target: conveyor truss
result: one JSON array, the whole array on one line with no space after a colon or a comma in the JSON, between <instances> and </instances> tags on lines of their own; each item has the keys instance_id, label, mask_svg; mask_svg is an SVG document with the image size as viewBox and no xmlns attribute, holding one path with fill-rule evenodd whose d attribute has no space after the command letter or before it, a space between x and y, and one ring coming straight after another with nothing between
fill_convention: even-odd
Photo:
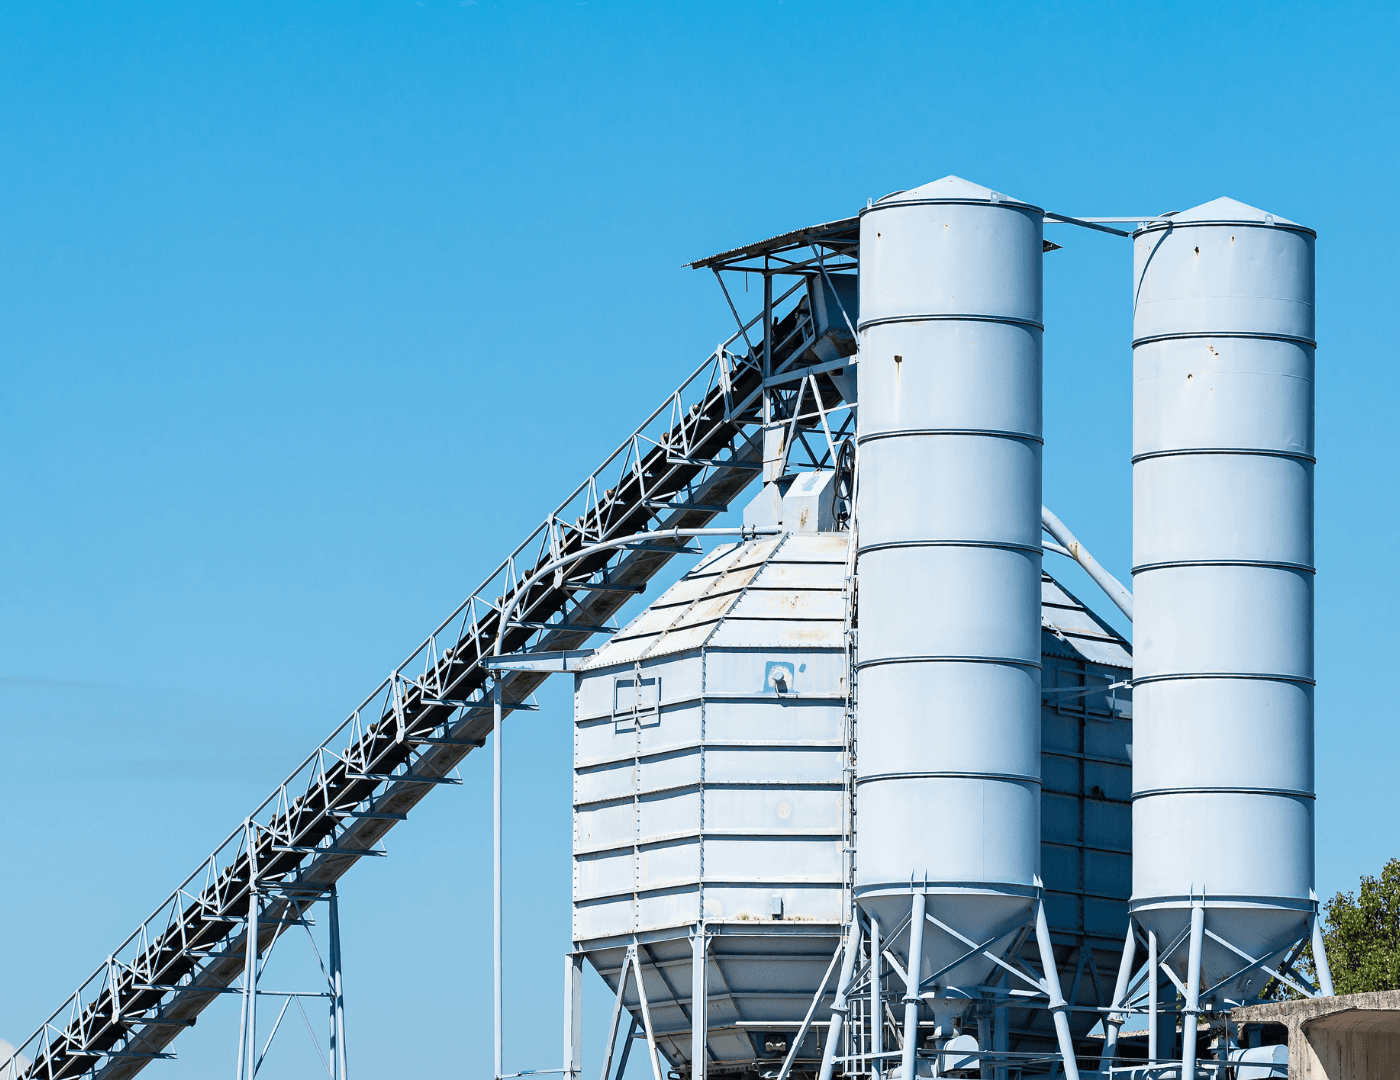
<instances>
[{"instance_id":1,"label":"conveyor truss","mask_svg":"<svg viewBox=\"0 0 1400 1080\"><path fill-rule=\"evenodd\" d=\"M725 287L739 329L723 343L330 733L68 998L19 1049L29 1080L85 1077L122 1080L169 1053L168 1046L208 1005L246 979L250 895L258 899L255 955L264 954L310 902L332 897L335 883L362 858L385 855L381 841L431 790L461 782L454 769L491 732L494 685L483 660L499 645L508 653L572 651L617 627L609 622L676 555L694 550L667 530L702 528L727 509L766 467L834 468L842 442L854 432L853 381L841 383L854 347L853 317L814 317L813 291L854 270L855 228L851 219L790 234L693 265L711 268L724 288L723 272L761 274L765 289L764 310L744 322ZM536 709L530 698L547 671L502 672L501 697L506 711ZM580 548L655 533L584 557L559 574L533 571ZM792 287L774 297L773 278L785 275ZM508 607L514 612L502 633L500 614Z\"/></svg>"}]
</instances>

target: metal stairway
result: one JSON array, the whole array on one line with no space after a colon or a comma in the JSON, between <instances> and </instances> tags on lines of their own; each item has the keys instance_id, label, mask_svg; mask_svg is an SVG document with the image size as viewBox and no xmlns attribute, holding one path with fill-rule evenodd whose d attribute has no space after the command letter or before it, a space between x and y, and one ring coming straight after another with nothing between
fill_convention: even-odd
<instances>
[{"instance_id":1,"label":"metal stairway","mask_svg":"<svg viewBox=\"0 0 1400 1080\"><path fill-rule=\"evenodd\" d=\"M783 429L785 446L806 448L811 466L832 467L843 433L828 413L843 406L840 364L823 348L801 278L768 309L791 303L783 318L772 316L770 342L746 338L763 314L744 324L442 622L18 1049L33 1062L21 1076L29 1078L130 1077L161 1056L177 1035L244 974L250 883L269 900L256 924L258 951L266 952L305 898L321 895L363 857L384 854L377 842L436 786L461 782L449 774L468 753L483 744L492 726L491 676L481 662L495 647L506 600L524 596L500 638L504 652L580 649L685 546L667 536L584 557L566 576L532 574L534 568L591 544L645 532L703 527L732 503L763 468L763 430ZM527 699L548 674L516 671L501 676L504 709L532 708Z\"/></svg>"}]
</instances>

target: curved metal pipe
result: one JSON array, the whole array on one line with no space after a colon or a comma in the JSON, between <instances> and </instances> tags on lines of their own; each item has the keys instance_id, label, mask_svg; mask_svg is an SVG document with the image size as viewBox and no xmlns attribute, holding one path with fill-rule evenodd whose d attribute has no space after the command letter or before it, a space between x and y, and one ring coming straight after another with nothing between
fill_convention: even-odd
<instances>
[{"instance_id":1,"label":"curved metal pipe","mask_svg":"<svg viewBox=\"0 0 1400 1080\"><path fill-rule=\"evenodd\" d=\"M1047 508L1042 506L1042 527L1062 548L1049 547L1050 549L1073 558L1125 615L1131 621L1133 617L1133 597L1132 592L1104 569L1080 543L1059 518Z\"/></svg>"}]
</instances>

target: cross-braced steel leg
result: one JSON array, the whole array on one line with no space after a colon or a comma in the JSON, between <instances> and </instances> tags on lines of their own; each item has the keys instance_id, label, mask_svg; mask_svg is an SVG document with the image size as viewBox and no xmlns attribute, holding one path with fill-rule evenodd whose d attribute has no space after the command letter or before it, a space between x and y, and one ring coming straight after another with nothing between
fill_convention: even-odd
<instances>
[{"instance_id":1,"label":"cross-braced steel leg","mask_svg":"<svg viewBox=\"0 0 1400 1080\"><path fill-rule=\"evenodd\" d=\"M1080 1080L1068 1020L1067 1004L1062 993L1046 917L1043 900L1037 902L1036 913L1036 935L1048 994L1066 1080Z\"/></svg>"},{"instance_id":2,"label":"cross-braced steel leg","mask_svg":"<svg viewBox=\"0 0 1400 1080\"><path fill-rule=\"evenodd\" d=\"M914 1080L917 1053L920 977L922 966L922 949L925 925L926 897L923 892L915 892L912 901L908 963L908 977L905 996L904 1040L902 1059L902 1077L906 1080Z\"/></svg>"}]
</instances>

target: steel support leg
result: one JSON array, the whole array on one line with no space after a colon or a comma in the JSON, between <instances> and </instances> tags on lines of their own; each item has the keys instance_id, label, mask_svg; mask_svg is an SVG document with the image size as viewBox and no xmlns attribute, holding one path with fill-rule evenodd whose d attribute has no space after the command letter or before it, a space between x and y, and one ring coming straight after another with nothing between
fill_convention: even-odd
<instances>
[{"instance_id":1,"label":"steel support leg","mask_svg":"<svg viewBox=\"0 0 1400 1080\"><path fill-rule=\"evenodd\" d=\"M503 1072L503 917L502 894L502 692L501 675L498 671L493 681L493 949L494 958L493 979L493 1043L494 1077L499 1078Z\"/></svg>"},{"instance_id":2,"label":"steel support leg","mask_svg":"<svg viewBox=\"0 0 1400 1080\"><path fill-rule=\"evenodd\" d=\"M1123 1004L1131 977L1136 953L1136 936L1130 919L1112 1001L1111 1008L1117 1008ZM1117 1055L1118 1038L1122 1024L1126 1018L1126 1014L1109 1012L1104 1018L1105 1038L1104 1050L1099 1063L1099 1072L1106 1072L1111 1068Z\"/></svg>"},{"instance_id":3,"label":"steel support leg","mask_svg":"<svg viewBox=\"0 0 1400 1080\"><path fill-rule=\"evenodd\" d=\"M251 882L249 892L249 906L245 944L244 1021L242 1034L246 1037L239 1050L239 1080L253 1080L256 1074L257 1053L256 1036L256 987L257 981L259 901L255 882Z\"/></svg>"},{"instance_id":4,"label":"steel support leg","mask_svg":"<svg viewBox=\"0 0 1400 1080\"><path fill-rule=\"evenodd\" d=\"M658 1047L655 1038L648 1001L644 985L643 973L638 956L634 950L633 955L633 969L635 976L650 1060L655 1080L664 1080L662 1066Z\"/></svg>"},{"instance_id":5,"label":"steel support leg","mask_svg":"<svg viewBox=\"0 0 1400 1080\"><path fill-rule=\"evenodd\" d=\"M882 988L883 960L880 923L872 914L870 918L870 989L869 998L871 1067L874 1080L881 1080L883 1069L883 1060L880 1056L884 1051L883 1037L884 1031L883 997Z\"/></svg>"},{"instance_id":6,"label":"steel support leg","mask_svg":"<svg viewBox=\"0 0 1400 1080\"><path fill-rule=\"evenodd\" d=\"M707 1068L708 992L708 969L707 940L704 923L697 923L692 935L691 1035L691 1080L705 1080Z\"/></svg>"},{"instance_id":7,"label":"steel support leg","mask_svg":"<svg viewBox=\"0 0 1400 1080\"><path fill-rule=\"evenodd\" d=\"M1079 1080L1076 1057L1068 1022L1067 1004L1063 997L1045 913L1043 900L1036 903L1036 935L1047 989L1062 1060L1067 1080Z\"/></svg>"},{"instance_id":8,"label":"steel support leg","mask_svg":"<svg viewBox=\"0 0 1400 1080\"><path fill-rule=\"evenodd\" d=\"M333 1080L347 1080L344 1007L342 976L342 959L337 889L332 885L328 900L329 946L332 1035L331 1056L332 1060Z\"/></svg>"},{"instance_id":9,"label":"steel support leg","mask_svg":"<svg viewBox=\"0 0 1400 1080\"><path fill-rule=\"evenodd\" d=\"M1149 996L1148 1029L1148 1065L1155 1064L1159 1058L1159 988L1161 980L1159 965L1158 941L1155 932L1149 928L1147 932L1148 942L1148 974Z\"/></svg>"},{"instance_id":10,"label":"steel support leg","mask_svg":"<svg viewBox=\"0 0 1400 1080\"><path fill-rule=\"evenodd\" d=\"M835 1058L838 1052L838 1043L849 1008L848 995L854 972L855 964L861 947L862 932L858 914L852 918L848 930L844 955L818 1080L831 1080Z\"/></svg>"},{"instance_id":11,"label":"steel support leg","mask_svg":"<svg viewBox=\"0 0 1400 1080\"><path fill-rule=\"evenodd\" d=\"M624 1007L623 1002L626 983L632 961L630 950L626 955L618 977L618 984L606 1046L605 1057L599 1080L609 1080L621 1015ZM632 1024L629 1019L629 1032Z\"/></svg>"},{"instance_id":12,"label":"steel support leg","mask_svg":"<svg viewBox=\"0 0 1400 1080\"><path fill-rule=\"evenodd\" d=\"M579 953L565 954L564 975L564 1017L562 1062L563 1080L577 1080L581 1073L583 955Z\"/></svg>"},{"instance_id":13,"label":"steel support leg","mask_svg":"<svg viewBox=\"0 0 1400 1080\"><path fill-rule=\"evenodd\" d=\"M1195 1080L1197 1053L1197 1018L1199 1010L1200 972L1204 924L1204 908L1202 900L1192 904L1187 973L1187 991L1182 1020L1182 1035L1181 1080Z\"/></svg>"},{"instance_id":14,"label":"steel support leg","mask_svg":"<svg viewBox=\"0 0 1400 1080\"><path fill-rule=\"evenodd\" d=\"M926 918L926 895L917 891L912 898L910 933L910 941L907 972L908 976L905 995L904 1042L901 1061L902 1065L902 1080L914 1080L918 1041L918 1028L920 977L922 965L922 949Z\"/></svg>"},{"instance_id":15,"label":"steel support leg","mask_svg":"<svg viewBox=\"0 0 1400 1080\"><path fill-rule=\"evenodd\" d=\"M1322 996L1335 996L1335 991L1330 971L1322 929L1322 918L1320 910L1313 916L1312 935L1312 950L1319 991Z\"/></svg>"},{"instance_id":16,"label":"steel support leg","mask_svg":"<svg viewBox=\"0 0 1400 1080\"><path fill-rule=\"evenodd\" d=\"M1010 1038L1009 1006L1003 1003L996 1006L993 1015L993 1037L992 1048L995 1054L1002 1055L1009 1053L1011 1044ZM1008 1080L1008 1070L1005 1058L999 1056L993 1070L994 1080ZM1009 989L1009 976L1003 976L1000 986Z\"/></svg>"},{"instance_id":17,"label":"steel support leg","mask_svg":"<svg viewBox=\"0 0 1400 1080\"><path fill-rule=\"evenodd\" d=\"M625 1075L632 1046L639 1034L639 1025L634 1017L629 1016L628 1033L623 1043L616 1073L612 1080L622 1080Z\"/></svg>"}]
</instances>

